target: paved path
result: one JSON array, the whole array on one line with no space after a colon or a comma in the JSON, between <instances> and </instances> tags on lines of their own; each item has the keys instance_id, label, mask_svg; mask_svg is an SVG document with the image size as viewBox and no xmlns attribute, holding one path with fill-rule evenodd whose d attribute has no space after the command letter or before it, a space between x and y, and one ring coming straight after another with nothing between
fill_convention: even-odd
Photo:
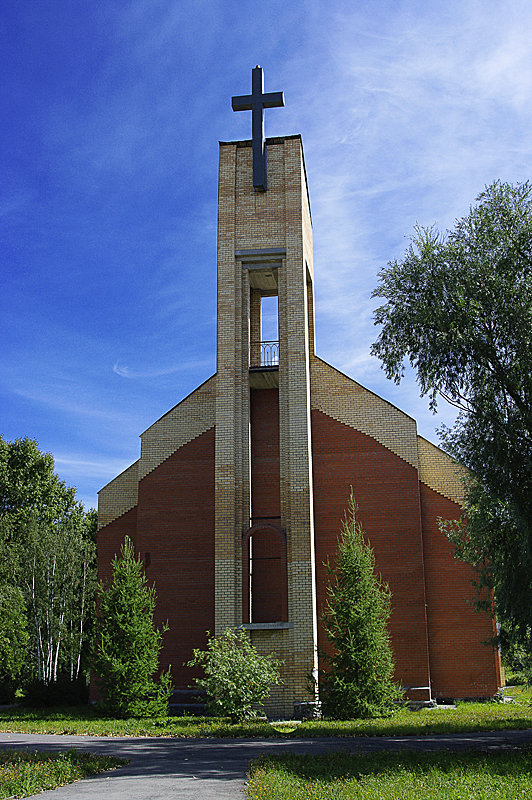
<instances>
[{"instance_id":1,"label":"paved path","mask_svg":"<svg viewBox=\"0 0 532 800\"><path fill-rule=\"evenodd\" d=\"M367 737L305 739L189 739L104 737L13 734L0 734L0 750L8 747L56 751L71 748L97 753L118 755L130 759L130 763L120 769L51 791L40 794L39 798L53 797L57 800L101 800L241 800L249 761L260 754L291 751L301 753L320 753L338 750L365 752L384 750L418 749L426 751L442 750L493 749L532 745L532 729L524 731L513 731L429 736Z\"/></svg>"}]
</instances>

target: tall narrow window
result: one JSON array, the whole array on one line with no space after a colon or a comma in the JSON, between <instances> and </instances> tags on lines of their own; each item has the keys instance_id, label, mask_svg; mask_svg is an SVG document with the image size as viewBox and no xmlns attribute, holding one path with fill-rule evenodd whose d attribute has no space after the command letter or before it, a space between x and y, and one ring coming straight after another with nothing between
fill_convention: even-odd
<instances>
[{"instance_id":1,"label":"tall narrow window","mask_svg":"<svg viewBox=\"0 0 532 800\"><path fill-rule=\"evenodd\" d=\"M281 530L272 525L257 524L250 529L244 538L243 547L243 622L264 623L287 621L287 586L285 537Z\"/></svg>"}]
</instances>

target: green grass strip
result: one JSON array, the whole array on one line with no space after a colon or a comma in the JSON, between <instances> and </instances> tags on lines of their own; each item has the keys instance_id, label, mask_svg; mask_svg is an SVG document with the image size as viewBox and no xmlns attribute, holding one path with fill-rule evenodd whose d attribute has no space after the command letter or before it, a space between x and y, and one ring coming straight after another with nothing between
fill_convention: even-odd
<instances>
[{"instance_id":1,"label":"green grass strip","mask_svg":"<svg viewBox=\"0 0 532 800\"><path fill-rule=\"evenodd\" d=\"M417 752L361 754L336 753L322 756L285 754L280 756L258 758L252 765L247 790L248 800L429 800L523 800L532 796L532 750L522 750L454 753L450 752L424 753Z\"/></svg>"},{"instance_id":2,"label":"green grass strip","mask_svg":"<svg viewBox=\"0 0 532 800\"><path fill-rule=\"evenodd\" d=\"M16 708L0 710L0 732L109 736L227 737L257 737L310 738L326 736L380 736L445 734L532 728L532 708L527 694L511 703L461 703L455 708L442 708L413 712L404 707L390 718L340 721L320 720L303 723L294 729L271 725L267 721L253 720L233 726L229 719L206 717L178 717L115 719L103 716L96 710L88 707L57 709L36 709Z\"/></svg>"},{"instance_id":3,"label":"green grass strip","mask_svg":"<svg viewBox=\"0 0 532 800\"><path fill-rule=\"evenodd\" d=\"M52 789L107 770L113 769L128 762L120 758L80 753L74 750L69 750L62 753L54 753L19 751L0 751L0 799L25 797L36 794L42 791Z\"/></svg>"}]
</instances>

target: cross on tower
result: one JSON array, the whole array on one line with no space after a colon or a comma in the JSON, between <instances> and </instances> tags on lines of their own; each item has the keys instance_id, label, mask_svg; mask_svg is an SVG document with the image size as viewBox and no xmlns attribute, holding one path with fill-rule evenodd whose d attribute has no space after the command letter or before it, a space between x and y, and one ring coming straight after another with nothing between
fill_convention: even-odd
<instances>
[{"instance_id":1,"label":"cross on tower","mask_svg":"<svg viewBox=\"0 0 532 800\"><path fill-rule=\"evenodd\" d=\"M266 191L267 187L266 168L266 151L264 137L264 108L280 107L284 106L284 97L283 92L274 92L264 93L263 69L257 65L252 71L252 95L238 96L232 96L232 111L252 110L253 179L253 186L256 191Z\"/></svg>"}]
</instances>

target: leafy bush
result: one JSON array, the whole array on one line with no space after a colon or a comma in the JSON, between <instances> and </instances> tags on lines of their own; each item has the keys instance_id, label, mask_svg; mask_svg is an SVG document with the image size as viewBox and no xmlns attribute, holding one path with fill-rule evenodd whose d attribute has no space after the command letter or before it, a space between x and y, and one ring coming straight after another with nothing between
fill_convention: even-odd
<instances>
[{"instance_id":1,"label":"leafy bush","mask_svg":"<svg viewBox=\"0 0 532 800\"><path fill-rule=\"evenodd\" d=\"M168 700L173 690L169 668L156 683L153 676L157 672L163 632L168 628L156 629L153 620L156 597L155 588L148 586L140 557L135 558L132 540L126 537L119 557L114 557L112 564L113 577L108 585L100 584L98 588L98 609L96 617L92 661L104 699L104 706L112 714L123 717L138 716L161 716L167 713Z\"/></svg>"},{"instance_id":2,"label":"leafy bush","mask_svg":"<svg viewBox=\"0 0 532 800\"><path fill-rule=\"evenodd\" d=\"M323 616L325 629L334 651L327 659L329 668L324 676L320 694L325 714L337 719L368 718L392 713L394 703L401 695L399 688L392 682L394 667L387 625L390 612L390 590L374 572L375 559L372 548L364 539L364 533L356 518L357 506L351 494L338 543L335 566L329 568L328 597Z\"/></svg>"},{"instance_id":3,"label":"leafy bush","mask_svg":"<svg viewBox=\"0 0 532 800\"><path fill-rule=\"evenodd\" d=\"M279 669L282 662L271 656L261 656L250 641L247 632L242 629L228 629L218 637L210 637L205 651L194 650L192 660L188 663L189 667L199 666L203 667L206 678L196 679L196 684L206 692L208 697L208 708L211 713L229 716L233 723L255 716L255 706L262 706L272 686L281 683Z\"/></svg>"}]
</instances>

